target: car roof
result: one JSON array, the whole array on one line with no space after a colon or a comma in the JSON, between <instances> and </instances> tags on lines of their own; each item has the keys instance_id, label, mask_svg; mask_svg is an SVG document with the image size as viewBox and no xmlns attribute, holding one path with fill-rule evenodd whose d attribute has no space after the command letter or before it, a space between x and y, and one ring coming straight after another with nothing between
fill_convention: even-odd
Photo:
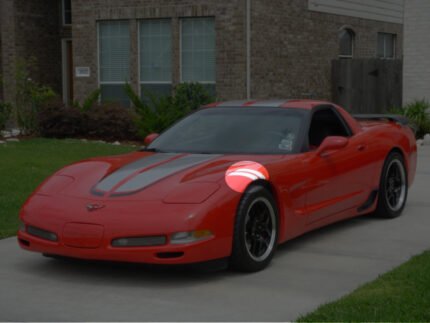
<instances>
[{"instance_id":1,"label":"car roof","mask_svg":"<svg viewBox=\"0 0 430 323\"><path fill-rule=\"evenodd\" d=\"M319 100L292 99L274 99L272 100L237 100L213 103L205 106L202 108L219 107L245 107L268 108L277 108L275 107L284 108L292 108L309 110L317 106L323 105L332 104L331 102Z\"/></svg>"}]
</instances>

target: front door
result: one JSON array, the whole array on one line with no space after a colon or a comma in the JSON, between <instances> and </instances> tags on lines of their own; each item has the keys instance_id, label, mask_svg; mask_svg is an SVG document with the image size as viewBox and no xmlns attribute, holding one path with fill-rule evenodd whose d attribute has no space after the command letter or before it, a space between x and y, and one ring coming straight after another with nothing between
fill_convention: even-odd
<instances>
[{"instance_id":1,"label":"front door","mask_svg":"<svg viewBox=\"0 0 430 323\"><path fill-rule=\"evenodd\" d=\"M309 172L307 178L308 178L306 202L307 223L313 223L324 219L328 217L339 215L339 213L359 207L365 202L370 194L368 184L368 180L365 176L367 164L366 157L366 150L359 137L353 136L349 128L336 111L332 108L323 108L314 112L310 128L309 137L309 143L310 149L308 163ZM348 137L349 141L346 147L331 153L325 156L318 156L316 151L323 141L327 136L341 136Z\"/></svg>"}]
</instances>

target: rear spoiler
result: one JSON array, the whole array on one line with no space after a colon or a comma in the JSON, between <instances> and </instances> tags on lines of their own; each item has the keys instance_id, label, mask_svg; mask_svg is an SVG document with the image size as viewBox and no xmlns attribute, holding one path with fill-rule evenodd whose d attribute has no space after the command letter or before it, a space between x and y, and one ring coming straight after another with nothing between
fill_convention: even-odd
<instances>
[{"instance_id":1,"label":"rear spoiler","mask_svg":"<svg viewBox=\"0 0 430 323\"><path fill-rule=\"evenodd\" d=\"M409 120L407 117L399 115L389 114L357 114L352 116L358 120L387 120L393 122L395 122L401 125L405 126L409 125Z\"/></svg>"}]
</instances>

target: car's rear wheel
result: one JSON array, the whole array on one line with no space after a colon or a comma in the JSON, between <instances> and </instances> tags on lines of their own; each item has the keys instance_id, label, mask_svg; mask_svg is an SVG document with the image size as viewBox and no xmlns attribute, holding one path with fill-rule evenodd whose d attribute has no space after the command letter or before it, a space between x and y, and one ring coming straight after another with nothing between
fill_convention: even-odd
<instances>
[{"instance_id":1,"label":"car's rear wheel","mask_svg":"<svg viewBox=\"0 0 430 323\"><path fill-rule=\"evenodd\" d=\"M251 186L244 194L239 204L235 222L233 242L233 248L230 263L233 268L240 271L253 272L264 269L270 262L276 250L278 239L278 213L275 201L271 193L265 188L261 186Z\"/></svg>"},{"instance_id":2,"label":"car's rear wheel","mask_svg":"<svg viewBox=\"0 0 430 323\"><path fill-rule=\"evenodd\" d=\"M408 178L403 156L397 152L392 152L387 158L384 164L381 176L378 203L375 215L386 218L394 218L399 216L402 212L406 203L408 192Z\"/></svg>"}]
</instances>

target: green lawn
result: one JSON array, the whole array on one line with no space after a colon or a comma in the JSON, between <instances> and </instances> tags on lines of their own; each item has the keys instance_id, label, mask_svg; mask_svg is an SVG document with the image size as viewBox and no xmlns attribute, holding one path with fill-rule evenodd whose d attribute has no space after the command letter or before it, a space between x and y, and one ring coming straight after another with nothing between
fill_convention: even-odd
<instances>
[{"instance_id":1,"label":"green lawn","mask_svg":"<svg viewBox=\"0 0 430 323\"><path fill-rule=\"evenodd\" d=\"M359 321L372 322L390 321L393 322L430 322L430 252L426 252L421 255L414 257L408 262L390 272L383 275L378 279L359 288L352 293L338 301L322 306L314 312L306 316L300 318L299 321L306 322L322 322L326 321L343 322Z\"/></svg>"},{"instance_id":2,"label":"green lawn","mask_svg":"<svg viewBox=\"0 0 430 323\"><path fill-rule=\"evenodd\" d=\"M16 143L0 144L0 238L15 235L18 227L18 213L19 209L29 195L44 179L57 170L70 163L91 157L124 153L137 149L130 146L114 146L109 144L95 143L86 143L76 140L31 139Z\"/></svg>"}]
</instances>

